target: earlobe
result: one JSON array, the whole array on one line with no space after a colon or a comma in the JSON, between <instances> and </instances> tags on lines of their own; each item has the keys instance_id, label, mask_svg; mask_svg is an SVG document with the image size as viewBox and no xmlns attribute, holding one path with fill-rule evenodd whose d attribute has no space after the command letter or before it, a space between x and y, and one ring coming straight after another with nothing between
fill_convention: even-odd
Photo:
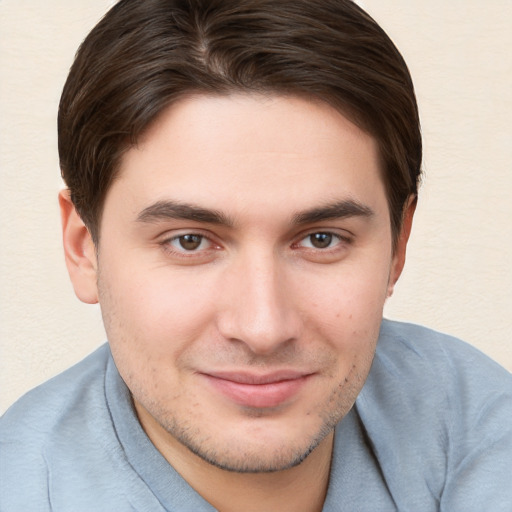
<instances>
[{"instance_id":1,"label":"earlobe","mask_svg":"<svg viewBox=\"0 0 512 512\"><path fill-rule=\"evenodd\" d=\"M95 246L89 231L78 214L71 200L69 190L62 190L59 194L59 202L62 226L63 244L67 269L74 288L75 293L80 300L85 303L94 304L98 302L97 281L97 262Z\"/></svg>"},{"instance_id":2,"label":"earlobe","mask_svg":"<svg viewBox=\"0 0 512 512\"><path fill-rule=\"evenodd\" d=\"M387 297L390 297L393 293L394 287L400 276L404 267L406 258L406 251L407 245L412 228L412 224L417 202L417 196L414 195L409 197L404 210L402 225L396 246L393 258L388 285Z\"/></svg>"}]
</instances>

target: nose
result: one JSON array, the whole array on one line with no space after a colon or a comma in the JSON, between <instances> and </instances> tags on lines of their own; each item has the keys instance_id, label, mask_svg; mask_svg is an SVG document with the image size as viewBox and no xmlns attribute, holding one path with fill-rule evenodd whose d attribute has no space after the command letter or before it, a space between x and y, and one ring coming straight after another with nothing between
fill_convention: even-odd
<instances>
[{"instance_id":1,"label":"nose","mask_svg":"<svg viewBox=\"0 0 512 512\"><path fill-rule=\"evenodd\" d=\"M238 261L227 270L223 284L224 288L221 293L223 305L218 318L218 328L224 339L242 342L256 355L270 355L284 345L298 339L302 328L300 315L295 305L295 300L285 262L279 262L278 258L271 254L257 256L253 254Z\"/></svg>"}]
</instances>

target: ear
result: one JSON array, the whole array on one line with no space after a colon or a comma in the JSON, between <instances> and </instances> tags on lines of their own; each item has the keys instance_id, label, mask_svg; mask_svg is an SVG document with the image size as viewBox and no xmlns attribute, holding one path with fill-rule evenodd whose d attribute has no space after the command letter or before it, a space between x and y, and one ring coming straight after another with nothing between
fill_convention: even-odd
<instances>
[{"instance_id":1,"label":"ear","mask_svg":"<svg viewBox=\"0 0 512 512\"><path fill-rule=\"evenodd\" d=\"M401 229L398 238L392 261L388 285L387 297L390 297L394 291L394 287L400 276L404 267L406 258L406 249L412 227L413 217L415 212L417 201L417 196L410 196L404 209Z\"/></svg>"},{"instance_id":2,"label":"ear","mask_svg":"<svg viewBox=\"0 0 512 512\"><path fill-rule=\"evenodd\" d=\"M59 194L59 203L61 215L63 242L65 257L67 269L74 288L75 293L80 300L85 303L94 304L98 302L97 279L97 267L96 250L89 231L78 214L71 200L69 190L62 190Z\"/></svg>"}]
</instances>

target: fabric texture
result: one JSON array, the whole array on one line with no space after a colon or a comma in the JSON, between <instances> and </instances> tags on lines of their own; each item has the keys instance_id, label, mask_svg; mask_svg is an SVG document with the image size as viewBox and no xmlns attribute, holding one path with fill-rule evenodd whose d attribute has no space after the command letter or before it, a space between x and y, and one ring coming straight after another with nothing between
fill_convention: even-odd
<instances>
[{"instance_id":1,"label":"fabric texture","mask_svg":"<svg viewBox=\"0 0 512 512\"><path fill-rule=\"evenodd\" d=\"M384 320L371 372L354 406L336 428L330 480L323 511L376 512L398 511L409 512L443 511L448 512L510 512L512 508L512 480L510 474L512 455L512 375L472 347L458 340L418 326ZM190 487L154 447L140 426L133 409L130 395L115 366L106 344L77 365L25 395L8 410L0 421L0 511L110 512L139 511L205 512L215 510Z\"/></svg>"}]
</instances>

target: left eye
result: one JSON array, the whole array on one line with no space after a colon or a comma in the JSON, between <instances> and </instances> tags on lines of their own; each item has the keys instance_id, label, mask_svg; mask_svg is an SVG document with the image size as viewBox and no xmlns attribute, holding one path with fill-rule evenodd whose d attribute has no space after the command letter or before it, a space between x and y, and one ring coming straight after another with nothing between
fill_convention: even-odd
<instances>
[{"instance_id":1,"label":"left eye","mask_svg":"<svg viewBox=\"0 0 512 512\"><path fill-rule=\"evenodd\" d=\"M340 243L341 238L337 235L327 232L318 232L310 234L300 241L299 244L303 247L318 249L325 249L330 248Z\"/></svg>"},{"instance_id":2,"label":"left eye","mask_svg":"<svg viewBox=\"0 0 512 512\"><path fill-rule=\"evenodd\" d=\"M201 235L195 234L184 234L186 235L181 235L174 238L170 241L170 245L175 249L182 251L191 252L200 250L205 249L209 247L210 243L207 238Z\"/></svg>"},{"instance_id":3,"label":"left eye","mask_svg":"<svg viewBox=\"0 0 512 512\"><path fill-rule=\"evenodd\" d=\"M312 233L301 240L298 245L305 247L309 249L329 249L339 244L341 240L341 237L332 233L321 231L317 233Z\"/></svg>"}]
</instances>

